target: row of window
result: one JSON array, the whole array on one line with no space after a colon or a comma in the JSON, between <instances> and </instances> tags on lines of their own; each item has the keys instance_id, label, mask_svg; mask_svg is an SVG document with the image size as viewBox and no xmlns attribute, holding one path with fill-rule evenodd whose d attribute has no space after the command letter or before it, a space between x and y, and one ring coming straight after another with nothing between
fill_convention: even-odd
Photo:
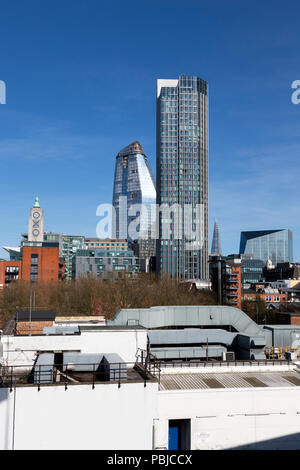
<instances>
[{"instance_id":1,"label":"row of window","mask_svg":"<svg viewBox=\"0 0 300 470\"><path fill-rule=\"evenodd\" d=\"M17 266L7 266L6 269L6 274L11 273L18 273L19 271L19 267Z\"/></svg>"}]
</instances>

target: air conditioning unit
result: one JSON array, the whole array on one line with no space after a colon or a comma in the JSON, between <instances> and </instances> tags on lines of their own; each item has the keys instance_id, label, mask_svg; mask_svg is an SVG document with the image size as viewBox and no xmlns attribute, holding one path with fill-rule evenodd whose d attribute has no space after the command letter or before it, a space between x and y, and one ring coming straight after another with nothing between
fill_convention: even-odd
<instances>
[{"instance_id":1,"label":"air conditioning unit","mask_svg":"<svg viewBox=\"0 0 300 470\"><path fill-rule=\"evenodd\" d=\"M235 361L235 354L234 352L230 352L226 351L228 352L223 352L223 360L227 362L231 361Z\"/></svg>"},{"instance_id":2,"label":"air conditioning unit","mask_svg":"<svg viewBox=\"0 0 300 470\"><path fill-rule=\"evenodd\" d=\"M297 358L297 354L296 352L288 351L289 352L285 352L285 359L291 361L296 360Z\"/></svg>"}]
</instances>

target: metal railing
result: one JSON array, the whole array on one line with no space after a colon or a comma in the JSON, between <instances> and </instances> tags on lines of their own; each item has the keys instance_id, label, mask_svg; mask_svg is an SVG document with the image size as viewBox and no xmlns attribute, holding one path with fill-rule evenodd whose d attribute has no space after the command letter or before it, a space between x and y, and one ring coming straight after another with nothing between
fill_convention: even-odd
<instances>
[{"instance_id":1,"label":"metal railing","mask_svg":"<svg viewBox=\"0 0 300 470\"><path fill-rule=\"evenodd\" d=\"M298 354L300 351L299 347L295 346L296 347L290 346L271 346L265 348L265 352L266 356L269 360L274 359L281 359L285 358L286 353L294 353Z\"/></svg>"},{"instance_id":2,"label":"metal railing","mask_svg":"<svg viewBox=\"0 0 300 470\"><path fill-rule=\"evenodd\" d=\"M69 385L77 385L90 384L93 390L96 384L111 383L117 383L119 389L122 383L135 382L143 382L145 388L149 380L156 381L160 384L162 370L173 369L202 369L227 368L240 366L253 368L261 366L292 365L292 361L281 359L217 361L178 361L166 362L159 360L152 354L143 350L138 350L136 362L104 363L77 363L55 364L36 364L32 366L8 366L0 365L0 386L7 386L11 391L17 386L36 386L39 392L42 386L61 385L67 390Z\"/></svg>"},{"instance_id":3,"label":"metal railing","mask_svg":"<svg viewBox=\"0 0 300 470\"><path fill-rule=\"evenodd\" d=\"M69 385L91 384L93 390L96 383L117 383L120 389L121 383L136 382L143 382L146 388L148 380L157 380L147 367L147 360L143 357L141 358L145 361L111 363L107 362L101 363L79 363L53 364L17 365L8 366L6 365L0 365L0 386L7 386L11 391L17 386L37 386L38 390L45 385L64 385L66 391Z\"/></svg>"},{"instance_id":4,"label":"metal railing","mask_svg":"<svg viewBox=\"0 0 300 470\"><path fill-rule=\"evenodd\" d=\"M247 367L245 366L251 367L285 365L291 365L293 361L278 359L280 360L270 360L264 359L262 360L244 360L222 361L177 361L167 362L157 361L156 367L161 371L163 369L172 369L179 368L183 369L185 368L189 369L193 368L206 369L210 369L220 367L227 368L240 366Z\"/></svg>"}]
</instances>

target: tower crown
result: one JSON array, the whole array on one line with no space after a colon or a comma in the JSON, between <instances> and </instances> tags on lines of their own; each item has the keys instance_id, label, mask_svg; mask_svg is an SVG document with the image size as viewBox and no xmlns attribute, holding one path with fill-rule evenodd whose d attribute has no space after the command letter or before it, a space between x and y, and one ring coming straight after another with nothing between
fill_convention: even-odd
<instances>
[{"instance_id":1,"label":"tower crown","mask_svg":"<svg viewBox=\"0 0 300 470\"><path fill-rule=\"evenodd\" d=\"M37 207L40 208L39 200L38 196L36 196L35 201L35 203L33 207Z\"/></svg>"}]
</instances>

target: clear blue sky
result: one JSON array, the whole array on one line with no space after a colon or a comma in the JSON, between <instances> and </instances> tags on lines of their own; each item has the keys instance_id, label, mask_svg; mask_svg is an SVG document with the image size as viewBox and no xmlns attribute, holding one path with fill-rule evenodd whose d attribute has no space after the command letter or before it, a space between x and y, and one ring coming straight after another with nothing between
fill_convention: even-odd
<instances>
[{"instance_id":1,"label":"clear blue sky","mask_svg":"<svg viewBox=\"0 0 300 470\"><path fill-rule=\"evenodd\" d=\"M47 230L94 236L97 222L96 208L99 203L111 202L115 156L120 149L134 140L140 140L148 156L155 175L155 120L156 78L176 78L181 74L199 75L210 83L210 208L211 228L215 217L219 221L223 253L238 252L240 230L287 228L293 229L295 259L300 260L299 174L300 166L300 106L291 104L291 83L300 77L300 1L216 0L50 0L20 0L1 4L0 52L0 78L7 84L7 105L0 105L0 162L1 173L0 196L0 245L18 245L21 232L26 232L29 210L38 194L45 213Z\"/></svg>"}]
</instances>

